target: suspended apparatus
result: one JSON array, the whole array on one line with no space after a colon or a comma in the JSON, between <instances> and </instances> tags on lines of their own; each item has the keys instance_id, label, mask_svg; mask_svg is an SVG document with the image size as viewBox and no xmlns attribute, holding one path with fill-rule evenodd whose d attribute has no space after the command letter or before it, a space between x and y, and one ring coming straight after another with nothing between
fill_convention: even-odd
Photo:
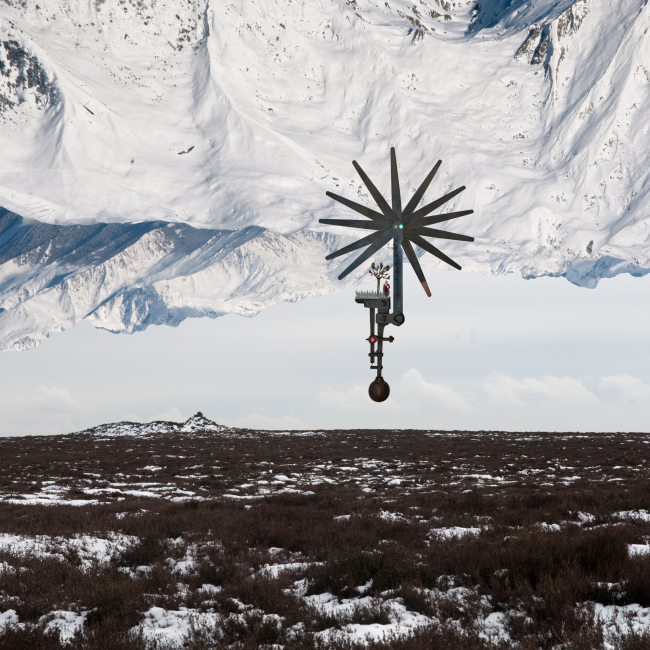
<instances>
[{"instance_id":1,"label":"suspended apparatus","mask_svg":"<svg viewBox=\"0 0 650 650\"><path fill-rule=\"evenodd\" d=\"M388 203L356 161L352 163L380 210L379 212L328 191L326 195L367 218L367 220L339 219L319 219L320 223L336 226L369 230L374 232L327 256L327 261L365 247L365 251L346 267L337 278L341 280L371 257L392 240L393 244L392 288L393 292L393 309L391 313L391 297L371 292L357 292L356 302L369 309L370 319L370 355L371 369L377 369L377 376L369 387L369 394L372 400L379 402L386 400L390 393L390 387L382 376L383 342L393 342L394 336L384 337L384 328L389 325L401 326L405 320L403 312L403 253L405 253L427 296L431 298L431 293L414 248L413 244L459 270L461 266L424 238L432 238L472 242L475 238L427 227L471 214L474 210L467 210L427 216L462 192L466 186L460 187L417 210L416 209L441 165L440 159L402 210L395 149L390 148L392 207Z\"/></svg>"}]
</instances>

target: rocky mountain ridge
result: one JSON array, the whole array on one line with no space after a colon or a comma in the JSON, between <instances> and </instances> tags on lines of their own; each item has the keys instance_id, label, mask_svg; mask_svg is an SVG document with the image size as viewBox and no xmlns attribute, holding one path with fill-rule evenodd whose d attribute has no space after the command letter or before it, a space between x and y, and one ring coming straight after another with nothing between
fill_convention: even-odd
<instances>
[{"instance_id":1,"label":"rocky mountain ridge","mask_svg":"<svg viewBox=\"0 0 650 650\"><path fill-rule=\"evenodd\" d=\"M204 433L221 433L233 430L230 428L216 423L204 416L202 412L198 412L182 423L167 421L156 421L147 423L127 422L117 422L100 425L77 433L76 435L82 435L87 434L103 438L123 436L143 436L161 434L183 434L199 432Z\"/></svg>"}]
</instances>

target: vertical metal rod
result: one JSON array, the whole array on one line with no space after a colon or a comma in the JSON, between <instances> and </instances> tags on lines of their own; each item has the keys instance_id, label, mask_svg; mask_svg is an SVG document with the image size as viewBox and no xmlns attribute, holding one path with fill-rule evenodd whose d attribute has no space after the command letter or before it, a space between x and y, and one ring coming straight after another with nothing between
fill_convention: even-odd
<instances>
[{"instance_id":1,"label":"vertical metal rod","mask_svg":"<svg viewBox=\"0 0 650 650\"><path fill-rule=\"evenodd\" d=\"M403 252L402 248L403 234L403 230L395 229L393 235L393 313L403 313Z\"/></svg>"},{"instance_id":2,"label":"vertical metal rod","mask_svg":"<svg viewBox=\"0 0 650 650\"><path fill-rule=\"evenodd\" d=\"M383 361L383 343L384 331L385 325L380 323L378 326L378 342L377 347L378 356L376 357L377 377L382 377Z\"/></svg>"},{"instance_id":3,"label":"vertical metal rod","mask_svg":"<svg viewBox=\"0 0 650 650\"><path fill-rule=\"evenodd\" d=\"M370 339L375 335L375 308L369 308L370 316ZM370 354L371 352L370 361L372 367L374 360L375 362L376 357L374 357L375 349L375 343L370 342Z\"/></svg>"},{"instance_id":4,"label":"vertical metal rod","mask_svg":"<svg viewBox=\"0 0 650 650\"><path fill-rule=\"evenodd\" d=\"M403 282L402 278L403 260L402 244L403 234L401 197L399 185L399 178L395 150L392 146L390 151L391 163L391 176L392 208L398 221L394 224L393 239L393 313L403 312Z\"/></svg>"}]
</instances>

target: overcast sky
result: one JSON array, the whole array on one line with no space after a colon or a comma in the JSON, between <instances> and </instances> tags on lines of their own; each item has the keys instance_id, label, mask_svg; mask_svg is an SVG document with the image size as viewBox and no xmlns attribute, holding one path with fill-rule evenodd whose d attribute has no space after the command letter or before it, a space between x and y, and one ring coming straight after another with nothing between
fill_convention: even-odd
<instances>
[{"instance_id":1,"label":"overcast sky","mask_svg":"<svg viewBox=\"0 0 650 650\"><path fill-rule=\"evenodd\" d=\"M113 335L84 324L51 338L33 351L0 354L0 435L65 433L116 420L185 419L199 410L221 424L277 429L350 428L401 428L550 431L650 431L650 278L619 277L602 281L596 290L578 288L561 278L525 280L512 276L492 277L428 268L427 273L434 297L427 299L410 269L406 269L405 325L391 332L397 341L387 345L383 374L391 386L391 398L381 405L369 401L367 387L373 376L368 359L368 314L349 291L292 304L280 304L251 319L238 316L184 321L178 328L152 327L134 335Z\"/></svg>"}]
</instances>

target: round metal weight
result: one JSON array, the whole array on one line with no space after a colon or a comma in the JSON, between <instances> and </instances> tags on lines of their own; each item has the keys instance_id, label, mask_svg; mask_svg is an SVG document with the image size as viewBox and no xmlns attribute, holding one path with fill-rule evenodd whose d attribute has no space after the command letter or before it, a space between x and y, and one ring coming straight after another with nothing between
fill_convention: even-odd
<instances>
[{"instance_id":1,"label":"round metal weight","mask_svg":"<svg viewBox=\"0 0 650 650\"><path fill-rule=\"evenodd\" d=\"M386 400L389 396L390 392L390 388L388 383L381 377L377 377L369 386L368 392L371 399L376 402L382 402Z\"/></svg>"}]
</instances>

